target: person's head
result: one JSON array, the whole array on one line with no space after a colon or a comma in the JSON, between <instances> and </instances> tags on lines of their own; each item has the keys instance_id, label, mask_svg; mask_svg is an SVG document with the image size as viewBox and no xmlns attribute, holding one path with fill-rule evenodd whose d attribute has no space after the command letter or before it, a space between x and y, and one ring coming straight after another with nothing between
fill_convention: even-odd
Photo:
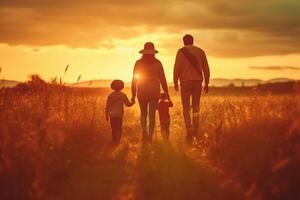
<instances>
[{"instance_id":1,"label":"person's head","mask_svg":"<svg viewBox=\"0 0 300 200\"><path fill-rule=\"evenodd\" d=\"M154 58L156 53L158 53L158 52L155 48L154 44L151 42L146 42L144 45L144 49L140 50L139 53L141 53L143 58Z\"/></svg>"},{"instance_id":2,"label":"person's head","mask_svg":"<svg viewBox=\"0 0 300 200\"><path fill-rule=\"evenodd\" d=\"M169 95L167 93L163 92L160 94L160 99L163 100L165 100L169 98Z\"/></svg>"},{"instance_id":3,"label":"person's head","mask_svg":"<svg viewBox=\"0 0 300 200\"><path fill-rule=\"evenodd\" d=\"M187 34L183 37L183 41L184 45L193 45L194 40L192 35L188 34Z\"/></svg>"},{"instance_id":4,"label":"person's head","mask_svg":"<svg viewBox=\"0 0 300 200\"><path fill-rule=\"evenodd\" d=\"M124 87L124 82L121 80L113 80L111 84L111 88L116 91L121 91Z\"/></svg>"}]
</instances>

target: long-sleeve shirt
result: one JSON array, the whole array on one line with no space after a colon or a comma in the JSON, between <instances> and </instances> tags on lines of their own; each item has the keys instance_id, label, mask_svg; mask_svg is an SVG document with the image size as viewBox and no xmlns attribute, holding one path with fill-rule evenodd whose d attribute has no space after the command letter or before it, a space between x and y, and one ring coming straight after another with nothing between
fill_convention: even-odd
<instances>
[{"instance_id":1,"label":"long-sleeve shirt","mask_svg":"<svg viewBox=\"0 0 300 200\"><path fill-rule=\"evenodd\" d=\"M173 78L174 84L178 84L179 79L181 83L187 81L191 81L196 80L205 81L205 84L209 84L210 75L210 71L208 63L205 52L202 49L192 45L187 45L183 48L187 48L188 51L196 58L198 65L199 68L202 73L200 74L184 55L181 50L178 50L174 67L174 71Z\"/></svg>"},{"instance_id":2,"label":"long-sleeve shirt","mask_svg":"<svg viewBox=\"0 0 300 200\"><path fill-rule=\"evenodd\" d=\"M132 106L134 104L130 102L127 96L127 95L120 91L114 91L109 95L107 99L106 104L105 110L107 115L109 115L110 118L117 117L123 117L124 109L124 105L126 105L128 107Z\"/></svg>"},{"instance_id":3,"label":"long-sleeve shirt","mask_svg":"<svg viewBox=\"0 0 300 200\"><path fill-rule=\"evenodd\" d=\"M157 109L159 113L159 118L161 123L168 122L170 121L170 117L169 110L170 107L173 107L173 103L169 100L160 100L157 106Z\"/></svg>"},{"instance_id":4,"label":"long-sleeve shirt","mask_svg":"<svg viewBox=\"0 0 300 200\"><path fill-rule=\"evenodd\" d=\"M168 88L166 79L163 67L161 63L158 59L154 58L152 62L146 61L141 58L135 64L133 72L133 76L131 88L132 92L132 96L136 96L140 99L159 99L160 95L160 85L161 85L164 92L168 94Z\"/></svg>"}]
</instances>

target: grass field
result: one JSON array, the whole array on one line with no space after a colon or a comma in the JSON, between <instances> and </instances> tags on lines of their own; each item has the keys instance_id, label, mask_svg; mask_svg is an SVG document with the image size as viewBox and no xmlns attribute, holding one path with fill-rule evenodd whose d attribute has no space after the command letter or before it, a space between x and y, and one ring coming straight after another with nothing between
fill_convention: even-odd
<instances>
[{"instance_id":1,"label":"grass field","mask_svg":"<svg viewBox=\"0 0 300 200\"><path fill-rule=\"evenodd\" d=\"M174 107L171 111L171 134L170 143L163 143L160 136L159 125L157 125L154 142L150 145L141 145L138 105L126 110L124 118L124 134L120 147L112 148L110 128L104 117L104 105L109 89L90 94L58 86L44 85L26 91L10 89L1 91L0 102L0 200L20 200L33 199L44 200L119 199L159 199L179 200L208 199L216 200L227 199L300 199L299 187L300 183L300 98L299 93L278 96L272 95L261 95L256 91L243 96L202 96L201 105L201 141L193 146L186 146L184 139L185 135L179 94L173 94Z\"/></svg>"}]
</instances>

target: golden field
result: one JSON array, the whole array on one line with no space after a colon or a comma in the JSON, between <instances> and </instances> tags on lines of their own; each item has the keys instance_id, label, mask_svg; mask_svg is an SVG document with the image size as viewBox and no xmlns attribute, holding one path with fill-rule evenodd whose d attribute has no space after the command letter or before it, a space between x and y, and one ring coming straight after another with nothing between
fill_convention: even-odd
<instances>
[{"instance_id":1,"label":"golden field","mask_svg":"<svg viewBox=\"0 0 300 200\"><path fill-rule=\"evenodd\" d=\"M7 200L35 199L40 200L68 199L73 200L92 199L148 199L190 200L197 199L262 199L299 199L300 171L300 96L297 92L287 95L261 95L256 89L246 95L203 95L201 101L201 140L190 146L185 144L185 129L183 123L180 98L174 91L171 96L175 106L171 110L171 136L169 143L164 143L161 139L158 120L154 142L148 145L141 145L141 134L139 122L139 112L137 104L125 111L123 136L120 147L112 147L109 123L105 121L104 106L109 89L99 89L92 93L82 90L69 88L56 84L38 83L26 88L0 89L0 199Z\"/></svg>"}]
</instances>

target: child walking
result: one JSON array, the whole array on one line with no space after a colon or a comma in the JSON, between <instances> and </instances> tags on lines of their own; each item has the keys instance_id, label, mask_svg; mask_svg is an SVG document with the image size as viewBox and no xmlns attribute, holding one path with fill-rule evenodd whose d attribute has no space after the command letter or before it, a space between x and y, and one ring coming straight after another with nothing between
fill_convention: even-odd
<instances>
[{"instance_id":1,"label":"child walking","mask_svg":"<svg viewBox=\"0 0 300 200\"><path fill-rule=\"evenodd\" d=\"M124 111L124 103L127 107L131 107L134 103L135 102L130 102L126 94L120 91L124 88L124 82L120 80L115 80L111 82L111 87L114 91L108 96L105 109L106 117L106 121L110 121L112 132L112 140L115 145L121 144L120 143L120 141L122 134L123 117Z\"/></svg>"},{"instance_id":2,"label":"child walking","mask_svg":"<svg viewBox=\"0 0 300 200\"><path fill-rule=\"evenodd\" d=\"M173 105L173 104L169 97L170 96L166 93L162 92L160 96L160 98L157 109L159 113L160 124L161 128L161 133L164 140L168 140L169 138L170 119L169 108L174 106Z\"/></svg>"}]
</instances>

